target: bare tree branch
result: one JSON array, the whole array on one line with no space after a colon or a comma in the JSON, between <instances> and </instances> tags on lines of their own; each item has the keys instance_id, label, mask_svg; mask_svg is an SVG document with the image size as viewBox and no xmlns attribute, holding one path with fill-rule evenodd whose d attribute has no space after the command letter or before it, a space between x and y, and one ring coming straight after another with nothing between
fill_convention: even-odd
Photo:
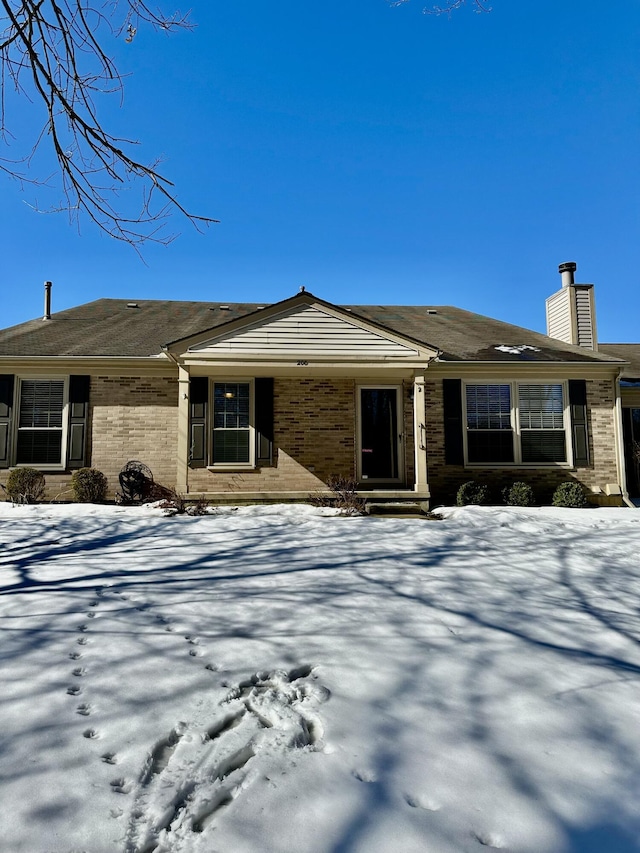
<instances>
[{"instance_id":1,"label":"bare tree branch","mask_svg":"<svg viewBox=\"0 0 640 853\"><path fill-rule=\"evenodd\" d=\"M112 237L138 248L147 241L168 244L174 237L164 235L162 230L169 215L176 209L196 227L218 220L189 213L177 199L171 182L158 171L158 162L143 164L130 153L136 141L112 135L100 122L94 99L107 94L123 96L123 82L116 66L103 47L103 35L108 34L132 42L141 23L166 32L191 28L188 16L177 12L169 16L152 10L144 0L115 0L108 6L100 0L0 0L0 136L7 145L12 138L7 123L7 94L9 89L43 109L45 121L28 154L18 159L0 158L0 170L24 184L48 185L50 179L33 178L29 170L36 154L46 142L52 147L57 164L63 200L49 211L67 210L76 223L83 214ZM122 200L122 191L129 188L137 179L142 186L140 206L129 214L130 205ZM119 12L118 24L113 23Z\"/></svg>"},{"instance_id":2,"label":"bare tree branch","mask_svg":"<svg viewBox=\"0 0 640 853\"><path fill-rule=\"evenodd\" d=\"M424 14L431 15L440 15L444 14L449 15L453 12L460 9L467 4L467 0L448 0L442 6L438 5L434 5L430 7L426 7L422 10ZM487 4L486 0L471 0L469 5L476 13L486 13L491 11L491 7ZM409 0L390 0L391 7L397 7L409 2Z\"/></svg>"},{"instance_id":3,"label":"bare tree branch","mask_svg":"<svg viewBox=\"0 0 640 853\"><path fill-rule=\"evenodd\" d=\"M466 4L466 0L448 0L443 6L435 5L430 8L423 9L424 14L432 14L434 15L449 14L459 9ZM485 13L491 11L491 7L483 0L471 0L470 5L476 13Z\"/></svg>"}]
</instances>

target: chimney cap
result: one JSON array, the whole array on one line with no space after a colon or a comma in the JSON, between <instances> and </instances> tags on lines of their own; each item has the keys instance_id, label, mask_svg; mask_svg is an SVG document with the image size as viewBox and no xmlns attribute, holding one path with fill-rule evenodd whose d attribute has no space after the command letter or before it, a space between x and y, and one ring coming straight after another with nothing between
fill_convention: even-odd
<instances>
[{"instance_id":1,"label":"chimney cap","mask_svg":"<svg viewBox=\"0 0 640 853\"><path fill-rule=\"evenodd\" d=\"M577 268L577 264L574 262L567 262L560 264L557 271L561 274L566 271L567 272L575 272Z\"/></svg>"}]
</instances>

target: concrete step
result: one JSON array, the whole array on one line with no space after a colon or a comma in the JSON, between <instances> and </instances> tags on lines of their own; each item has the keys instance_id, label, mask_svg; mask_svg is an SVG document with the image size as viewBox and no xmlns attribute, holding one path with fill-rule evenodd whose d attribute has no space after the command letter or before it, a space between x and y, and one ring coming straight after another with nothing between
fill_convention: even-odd
<instances>
[{"instance_id":1,"label":"concrete step","mask_svg":"<svg viewBox=\"0 0 640 853\"><path fill-rule=\"evenodd\" d=\"M366 512L371 515L380 516L424 517L429 514L429 506L427 501L413 501L401 500L403 501L375 502L367 502L366 507Z\"/></svg>"}]
</instances>

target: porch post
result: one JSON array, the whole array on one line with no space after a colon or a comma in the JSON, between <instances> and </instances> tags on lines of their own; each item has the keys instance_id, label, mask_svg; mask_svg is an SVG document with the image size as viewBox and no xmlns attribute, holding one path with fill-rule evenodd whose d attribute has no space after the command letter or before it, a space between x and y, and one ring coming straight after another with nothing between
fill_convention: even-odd
<instances>
[{"instance_id":1,"label":"porch post","mask_svg":"<svg viewBox=\"0 0 640 853\"><path fill-rule=\"evenodd\" d=\"M190 377L188 369L179 364L178 369L178 422L176 491L185 495L188 491L189 432L189 419L190 403L189 399L190 385Z\"/></svg>"},{"instance_id":2,"label":"porch post","mask_svg":"<svg viewBox=\"0 0 640 853\"><path fill-rule=\"evenodd\" d=\"M424 387L425 381L424 374L414 374L413 399L414 433L414 492L428 494L427 464L425 395Z\"/></svg>"}]
</instances>

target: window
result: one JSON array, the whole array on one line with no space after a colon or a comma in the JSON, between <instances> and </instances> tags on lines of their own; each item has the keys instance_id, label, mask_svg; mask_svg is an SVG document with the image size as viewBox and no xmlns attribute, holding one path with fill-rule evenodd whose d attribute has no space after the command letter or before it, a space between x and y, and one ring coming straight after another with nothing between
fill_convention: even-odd
<instances>
[{"instance_id":1,"label":"window","mask_svg":"<svg viewBox=\"0 0 640 853\"><path fill-rule=\"evenodd\" d=\"M213 419L212 442L212 460L214 465L254 465L254 432L251 422L252 382L213 382Z\"/></svg>"},{"instance_id":2,"label":"window","mask_svg":"<svg viewBox=\"0 0 640 853\"><path fill-rule=\"evenodd\" d=\"M519 398L519 419L522 463L567 462L564 411L563 389L561 383L553 385L520 385L518 390Z\"/></svg>"},{"instance_id":3,"label":"window","mask_svg":"<svg viewBox=\"0 0 640 853\"><path fill-rule=\"evenodd\" d=\"M15 459L16 465L61 465L64 461L64 416L66 404L65 380L23 379L20 383L18 423Z\"/></svg>"},{"instance_id":4,"label":"window","mask_svg":"<svg viewBox=\"0 0 640 853\"><path fill-rule=\"evenodd\" d=\"M466 459L469 464L554 464L567 462L567 439L566 394L563 384L530 384L505 383L501 384L467 384L465 389L466 407Z\"/></svg>"},{"instance_id":5,"label":"window","mask_svg":"<svg viewBox=\"0 0 640 853\"><path fill-rule=\"evenodd\" d=\"M513 433L511 418L511 387L507 384L495 385L467 385L466 394L468 461L472 463L494 462L509 463L514 462Z\"/></svg>"},{"instance_id":6,"label":"window","mask_svg":"<svg viewBox=\"0 0 640 853\"><path fill-rule=\"evenodd\" d=\"M214 468L257 468L274 465L273 442L273 379L264 377L239 380L217 380L203 375L190 378L189 447L189 465L193 468L209 467Z\"/></svg>"}]
</instances>

